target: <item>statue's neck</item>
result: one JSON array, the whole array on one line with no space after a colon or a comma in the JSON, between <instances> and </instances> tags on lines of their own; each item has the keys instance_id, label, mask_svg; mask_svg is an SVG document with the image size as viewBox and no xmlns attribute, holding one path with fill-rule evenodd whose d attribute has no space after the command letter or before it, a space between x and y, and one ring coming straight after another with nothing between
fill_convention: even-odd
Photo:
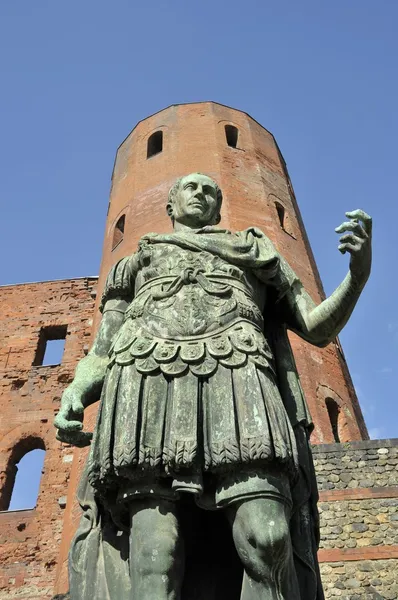
<instances>
[{"instance_id":1,"label":"statue's neck","mask_svg":"<svg viewBox=\"0 0 398 600\"><path fill-rule=\"evenodd\" d=\"M175 222L174 224L173 231L176 233L194 233L203 227L197 227L189 226L179 222Z\"/></svg>"}]
</instances>

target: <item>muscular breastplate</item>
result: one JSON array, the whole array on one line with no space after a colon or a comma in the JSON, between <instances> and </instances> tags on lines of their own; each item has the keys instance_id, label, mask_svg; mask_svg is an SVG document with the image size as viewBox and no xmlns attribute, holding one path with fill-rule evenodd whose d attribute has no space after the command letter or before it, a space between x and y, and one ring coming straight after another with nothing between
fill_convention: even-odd
<instances>
[{"instance_id":1,"label":"muscular breastplate","mask_svg":"<svg viewBox=\"0 0 398 600\"><path fill-rule=\"evenodd\" d=\"M216 370L218 362L232 368L242 366L250 356L259 366L271 367L272 355L263 334L263 318L259 305L264 304L265 294L264 285L252 285L242 270L206 252L192 252L176 247L163 245L148 249L149 254L140 257L142 267L137 276L135 296L126 313L126 319L111 349L111 359L121 364L130 364L135 361L137 369L143 373L150 373L160 368L165 374L173 376L181 374L189 368L196 376L209 376Z\"/></svg>"}]
</instances>

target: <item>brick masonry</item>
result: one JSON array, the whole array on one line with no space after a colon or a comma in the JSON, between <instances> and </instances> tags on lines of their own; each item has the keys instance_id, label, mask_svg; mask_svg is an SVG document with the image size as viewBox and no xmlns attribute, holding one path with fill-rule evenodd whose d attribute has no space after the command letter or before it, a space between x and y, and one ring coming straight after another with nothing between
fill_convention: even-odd
<instances>
[{"instance_id":1,"label":"brick masonry","mask_svg":"<svg viewBox=\"0 0 398 600\"><path fill-rule=\"evenodd\" d=\"M1 409L0 432L0 525L0 599L23 598L52 598L65 509L64 503L73 456L73 447L56 442L53 425L54 416L58 410L62 391L72 378L76 363L83 356L90 336L97 278L85 278L0 287L0 395ZM46 450L43 473L36 507L32 510L6 511L14 477L13 465L28 451L39 447ZM50 366L33 366L43 327L66 327L67 331L62 364Z\"/></svg>"}]
</instances>

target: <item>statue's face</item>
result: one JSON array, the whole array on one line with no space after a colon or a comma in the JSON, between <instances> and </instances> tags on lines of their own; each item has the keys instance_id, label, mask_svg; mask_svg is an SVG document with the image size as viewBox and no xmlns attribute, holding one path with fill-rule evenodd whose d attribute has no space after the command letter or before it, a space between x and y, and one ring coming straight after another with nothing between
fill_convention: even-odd
<instances>
[{"instance_id":1,"label":"statue's face","mask_svg":"<svg viewBox=\"0 0 398 600\"><path fill-rule=\"evenodd\" d=\"M219 202L217 198L217 189L214 181L205 175L197 174L191 174L181 179L179 190L174 199L172 208L174 221L178 222L193 228L197 228L202 227L208 224L214 224L218 222L220 209Z\"/></svg>"}]
</instances>

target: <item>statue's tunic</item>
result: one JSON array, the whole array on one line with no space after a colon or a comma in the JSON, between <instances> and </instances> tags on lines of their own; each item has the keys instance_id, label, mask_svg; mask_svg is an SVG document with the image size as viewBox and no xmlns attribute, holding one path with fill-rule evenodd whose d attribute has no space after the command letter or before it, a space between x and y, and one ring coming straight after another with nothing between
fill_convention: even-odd
<instances>
[{"instance_id":1,"label":"statue's tunic","mask_svg":"<svg viewBox=\"0 0 398 600\"><path fill-rule=\"evenodd\" d=\"M271 288L274 299L283 296L296 278L292 272L284 275L279 256L267 238L255 229L234 234L212 228L189 234L149 235L141 239L138 252L116 264L109 274L103 295L102 309L109 298L122 297L129 302L123 323L113 342L89 459L89 481L102 496L116 488L119 500L142 494L175 495L183 491L194 492L203 500L210 490L213 505L220 506L241 496L266 493L289 497L289 485L297 472L297 454L295 437L276 383L273 355L264 333L264 322L267 318L267 294Z\"/></svg>"}]
</instances>

